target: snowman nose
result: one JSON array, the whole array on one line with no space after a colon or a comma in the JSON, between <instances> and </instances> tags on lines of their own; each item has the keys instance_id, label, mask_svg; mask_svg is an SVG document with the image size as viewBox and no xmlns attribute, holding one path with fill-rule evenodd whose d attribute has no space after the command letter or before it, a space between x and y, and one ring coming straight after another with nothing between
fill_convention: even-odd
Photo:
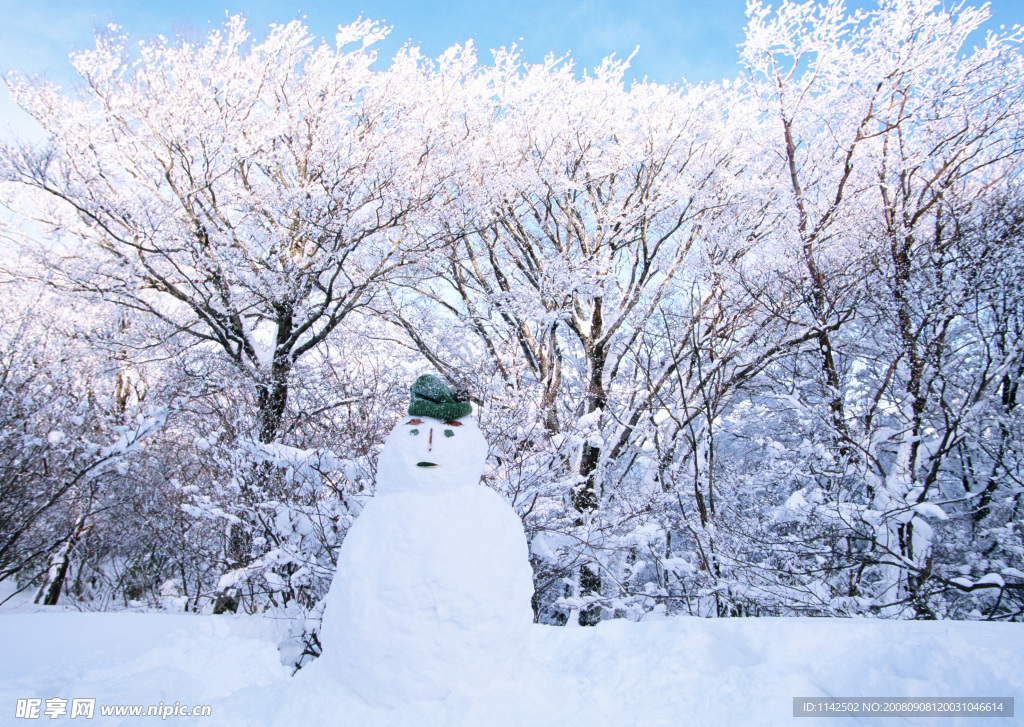
<instances>
[{"instance_id":1,"label":"snowman nose","mask_svg":"<svg viewBox=\"0 0 1024 727\"><path fill-rule=\"evenodd\" d=\"M428 448L428 452L433 450L432 449L432 433L433 431L431 427L429 435Z\"/></svg>"}]
</instances>

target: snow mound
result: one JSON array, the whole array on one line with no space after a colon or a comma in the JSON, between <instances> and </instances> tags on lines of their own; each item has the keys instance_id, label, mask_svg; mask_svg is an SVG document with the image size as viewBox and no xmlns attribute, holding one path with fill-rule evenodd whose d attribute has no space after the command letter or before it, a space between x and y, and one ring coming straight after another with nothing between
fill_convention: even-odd
<instances>
[{"instance_id":1,"label":"snow mound","mask_svg":"<svg viewBox=\"0 0 1024 727\"><path fill-rule=\"evenodd\" d=\"M591 628L533 627L521 669L483 687L456 687L445 700L411 702L391 709L372 707L341 683L323 658L290 677L269 640L276 625L256 618L118 613L59 613L51 609L43 613L0 614L0 640L6 648L0 666L0 724L30 724L12 717L18 698L97 698L97 725L139 724L139 718L99 719L99 705L168 703L211 704L213 715L200 719L171 717L160 724L202 724L214 727L325 725L454 727L487 726L588 727L635 725L792 725L792 697L1019 696L1024 693L1024 627L1007 623L758 618L709 620L681 617L638 623L612 620ZM944 727L977 724L977 720L953 717L940 720ZM909 718L893 722L906 725L939 724L935 719ZM836 719L799 719L799 725L836 725ZM875 724L877 720L846 719L841 724ZM75 725L66 716L46 723Z\"/></svg>"}]
</instances>

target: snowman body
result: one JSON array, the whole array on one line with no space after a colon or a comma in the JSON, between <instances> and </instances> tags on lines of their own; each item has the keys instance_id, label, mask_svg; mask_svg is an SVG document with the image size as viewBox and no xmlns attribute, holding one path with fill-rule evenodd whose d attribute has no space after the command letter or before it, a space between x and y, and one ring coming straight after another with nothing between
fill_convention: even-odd
<instances>
[{"instance_id":1,"label":"snowman body","mask_svg":"<svg viewBox=\"0 0 1024 727\"><path fill-rule=\"evenodd\" d=\"M486 455L486 443L473 418L443 421L420 416L404 418L387 439L378 463L377 492L350 528L340 550L336 574L327 598L321 634L325 660L344 682L371 704L393 706L413 700L442 698L456 689L470 689L512 675L523 654L532 622L532 574L521 520L497 493L479 483Z\"/></svg>"}]
</instances>

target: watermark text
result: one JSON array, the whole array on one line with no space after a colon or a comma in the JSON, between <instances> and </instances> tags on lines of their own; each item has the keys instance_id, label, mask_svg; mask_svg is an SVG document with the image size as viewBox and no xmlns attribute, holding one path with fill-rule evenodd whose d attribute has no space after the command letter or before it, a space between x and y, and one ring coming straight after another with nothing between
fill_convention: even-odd
<instances>
[{"instance_id":1,"label":"watermark text","mask_svg":"<svg viewBox=\"0 0 1024 727\"><path fill-rule=\"evenodd\" d=\"M43 718L56 719L60 717L92 719L97 713L104 717L157 717L164 719L171 717L210 717L213 709L210 705L198 705L192 706L178 702L171 704L162 702L152 705L101 705L97 707L96 698L75 698L70 700L57 697L47 699L37 698L17 699L15 718L22 719L38 719Z\"/></svg>"}]
</instances>

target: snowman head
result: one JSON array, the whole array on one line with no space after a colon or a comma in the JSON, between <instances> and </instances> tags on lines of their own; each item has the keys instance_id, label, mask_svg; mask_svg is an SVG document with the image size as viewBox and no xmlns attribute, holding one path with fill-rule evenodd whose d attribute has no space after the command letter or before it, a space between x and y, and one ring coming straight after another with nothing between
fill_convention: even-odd
<instances>
[{"instance_id":1,"label":"snowman head","mask_svg":"<svg viewBox=\"0 0 1024 727\"><path fill-rule=\"evenodd\" d=\"M452 394L444 383L432 376L421 376L411 388L411 400L407 416L396 426L386 440L378 461L376 490L378 495L412 492L422 494L438 494L462 487L478 485L482 474L487 453L487 444L471 412L471 404Z\"/></svg>"}]
</instances>

